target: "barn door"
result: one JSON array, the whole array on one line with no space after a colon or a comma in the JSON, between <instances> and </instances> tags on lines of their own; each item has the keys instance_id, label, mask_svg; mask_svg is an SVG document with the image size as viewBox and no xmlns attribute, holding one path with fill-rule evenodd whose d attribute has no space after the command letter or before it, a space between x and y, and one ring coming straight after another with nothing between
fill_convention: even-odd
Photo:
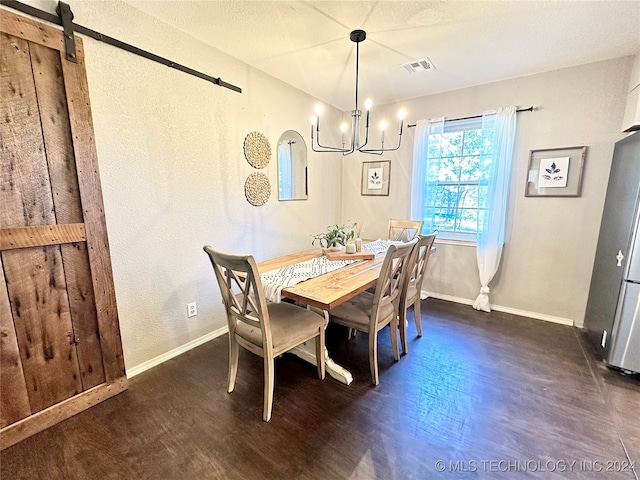
<instances>
[{"instance_id":1,"label":"barn door","mask_svg":"<svg viewBox=\"0 0 640 480\"><path fill-rule=\"evenodd\" d=\"M76 38L78 64L65 60L62 31L0 9L0 255L2 283L0 287L0 439L2 449L126 389L126 383L91 116L81 40Z\"/></svg>"}]
</instances>

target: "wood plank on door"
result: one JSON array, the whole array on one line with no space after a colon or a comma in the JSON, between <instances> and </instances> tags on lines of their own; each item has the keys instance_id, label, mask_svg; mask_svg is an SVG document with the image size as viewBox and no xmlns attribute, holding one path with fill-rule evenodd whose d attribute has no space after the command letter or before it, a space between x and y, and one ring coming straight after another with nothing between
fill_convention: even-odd
<instances>
[{"instance_id":1,"label":"wood plank on door","mask_svg":"<svg viewBox=\"0 0 640 480\"><path fill-rule=\"evenodd\" d=\"M64 61L62 65L71 129L84 220L87 237L87 244L95 299L106 380L110 382L125 376L125 370L111 262L100 179L87 80L83 61L75 63Z\"/></svg>"},{"instance_id":2,"label":"wood plank on door","mask_svg":"<svg viewBox=\"0 0 640 480\"><path fill-rule=\"evenodd\" d=\"M83 217L68 112L62 69L62 61L60 52L37 44L30 44L30 51L39 108L56 218L58 224L83 223ZM105 377L92 281L86 242L77 242L72 244L60 245L70 306L70 310L77 350L83 390L93 387L105 381Z\"/></svg>"},{"instance_id":3,"label":"wood plank on door","mask_svg":"<svg viewBox=\"0 0 640 480\"><path fill-rule=\"evenodd\" d=\"M68 301L64 281L60 251L59 246L49 246L30 249L4 251L2 256L12 312L32 412L36 412L81 392L82 390Z\"/></svg>"},{"instance_id":4,"label":"wood plank on door","mask_svg":"<svg viewBox=\"0 0 640 480\"><path fill-rule=\"evenodd\" d=\"M50 225L3 228L0 229L0 251L5 250L18 249L22 248L70 243L82 242L86 240L86 235L83 222L74 224Z\"/></svg>"},{"instance_id":5,"label":"wood plank on door","mask_svg":"<svg viewBox=\"0 0 640 480\"><path fill-rule=\"evenodd\" d=\"M53 205L51 201L42 200L41 196L50 197L48 193L40 187L49 183L44 152L44 148L30 60L28 42L0 32L0 64L4 67L0 71L0 99L3 116L0 137L2 141L2 155L0 183L0 203L3 207L0 211L0 217L2 228L55 223L55 221L42 221L50 218L53 210ZM28 185L26 189L17 190L17 185ZM29 142L24 142L22 138L28 138Z\"/></svg>"},{"instance_id":6,"label":"wood plank on door","mask_svg":"<svg viewBox=\"0 0 640 480\"><path fill-rule=\"evenodd\" d=\"M0 307L0 365L3 365L0 369L0 429L30 415L31 411L16 335L4 275L4 271L0 262Z\"/></svg>"}]
</instances>

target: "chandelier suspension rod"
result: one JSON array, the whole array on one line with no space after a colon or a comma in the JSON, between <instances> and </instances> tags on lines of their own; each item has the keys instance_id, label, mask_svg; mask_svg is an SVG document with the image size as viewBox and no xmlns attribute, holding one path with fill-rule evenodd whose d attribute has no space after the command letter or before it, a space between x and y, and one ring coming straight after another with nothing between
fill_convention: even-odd
<instances>
[{"instance_id":1,"label":"chandelier suspension rod","mask_svg":"<svg viewBox=\"0 0 640 480\"><path fill-rule=\"evenodd\" d=\"M354 110L358 110L358 104L359 82L359 42L356 42L356 59L355 80L355 105Z\"/></svg>"}]
</instances>

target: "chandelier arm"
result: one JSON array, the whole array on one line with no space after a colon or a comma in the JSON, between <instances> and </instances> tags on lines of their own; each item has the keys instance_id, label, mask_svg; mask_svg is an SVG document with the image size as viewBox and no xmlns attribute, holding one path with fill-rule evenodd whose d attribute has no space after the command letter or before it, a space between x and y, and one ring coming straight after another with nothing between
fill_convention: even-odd
<instances>
[{"instance_id":1,"label":"chandelier arm","mask_svg":"<svg viewBox=\"0 0 640 480\"><path fill-rule=\"evenodd\" d=\"M399 149L399 145L394 148L374 149L365 149L357 150L362 153L374 154L378 155L383 153L384 152L391 152L396 151Z\"/></svg>"},{"instance_id":2,"label":"chandelier arm","mask_svg":"<svg viewBox=\"0 0 640 480\"><path fill-rule=\"evenodd\" d=\"M340 147L326 146L319 143L316 138L316 144L319 148L324 149L329 152L333 151L338 152L345 152L349 151L349 149L341 148ZM315 150L314 148L314 151L321 151L319 150ZM313 147L313 142L312 144L312 149Z\"/></svg>"},{"instance_id":3,"label":"chandelier arm","mask_svg":"<svg viewBox=\"0 0 640 480\"><path fill-rule=\"evenodd\" d=\"M400 148L402 139L402 132L401 134L400 132L399 137L398 145L394 148L368 149L361 149L357 150L362 153L380 155L384 152L389 152L396 151Z\"/></svg>"},{"instance_id":4,"label":"chandelier arm","mask_svg":"<svg viewBox=\"0 0 640 480\"><path fill-rule=\"evenodd\" d=\"M352 145L351 148L347 150L346 148L344 152L343 151L343 156L346 156L355 152L356 150L354 145L352 141Z\"/></svg>"},{"instance_id":5,"label":"chandelier arm","mask_svg":"<svg viewBox=\"0 0 640 480\"><path fill-rule=\"evenodd\" d=\"M367 145L369 137L369 117L368 113L370 112L367 112L367 122L365 128L365 139L364 143L360 146L358 150L361 151L361 149Z\"/></svg>"},{"instance_id":6,"label":"chandelier arm","mask_svg":"<svg viewBox=\"0 0 640 480\"><path fill-rule=\"evenodd\" d=\"M314 137L313 133L314 127L312 124L311 129L311 147L314 152L323 153L339 152L343 153L349 151L348 149L330 146L326 146L319 143L319 125L316 126L316 135L315 142L319 149L314 148Z\"/></svg>"},{"instance_id":7,"label":"chandelier arm","mask_svg":"<svg viewBox=\"0 0 640 480\"><path fill-rule=\"evenodd\" d=\"M312 142L311 148L312 146L312 151L320 153L344 153L350 151L347 149L340 149L336 147L325 147L318 144L318 147L321 149L316 149L313 143Z\"/></svg>"}]
</instances>

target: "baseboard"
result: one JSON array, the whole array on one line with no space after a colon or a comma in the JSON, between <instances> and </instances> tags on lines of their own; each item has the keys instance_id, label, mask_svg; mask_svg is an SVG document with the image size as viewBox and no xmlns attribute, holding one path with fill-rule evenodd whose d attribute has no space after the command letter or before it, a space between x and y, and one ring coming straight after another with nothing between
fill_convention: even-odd
<instances>
[{"instance_id":1,"label":"baseboard","mask_svg":"<svg viewBox=\"0 0 640 480\"><path fill-rule=\"evenodd\" d=\"M543 314L535 312L526 311L509 307L491 304L491 309L493 310L520 316L536 319L569 326L574 326L574 322L570 319ZM473 306L474 300L431 292L427 292L423 290L421 293L421 298L425 298L430 297L442 300Z\"/></svg>"},{"instance_id":2,"label":"baseboard","mask_svg":"<svg viewBox=\"0 0 640 480\"><path fill-rule=\"evenodd\" d=\"M126 370L127 378L131 378L164 362L198 346L222 335L228 332L228 327L225 326L176 348L136 366Z\"/></svg>"}]
</instances>

